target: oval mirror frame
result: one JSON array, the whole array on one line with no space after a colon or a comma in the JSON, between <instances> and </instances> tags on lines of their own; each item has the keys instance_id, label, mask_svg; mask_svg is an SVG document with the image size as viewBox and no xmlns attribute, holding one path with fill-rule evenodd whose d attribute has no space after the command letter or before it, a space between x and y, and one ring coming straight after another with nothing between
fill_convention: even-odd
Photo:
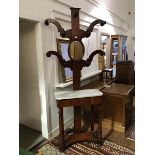
<instances>
[{"instance_id":1,"label":"oval mirror frame","mask_svg":"<svg viewBox=\"0 0 155 155\"><path fill-rule=\"evenodd\" d=\"M70 43L68 48L68 52L70 59L75 60L73 61L77 61L82 60L82 59L84 55L84 46L82 42L80 41L76 41L78 40L74 41Z\"/></svg>"}]
</instances>

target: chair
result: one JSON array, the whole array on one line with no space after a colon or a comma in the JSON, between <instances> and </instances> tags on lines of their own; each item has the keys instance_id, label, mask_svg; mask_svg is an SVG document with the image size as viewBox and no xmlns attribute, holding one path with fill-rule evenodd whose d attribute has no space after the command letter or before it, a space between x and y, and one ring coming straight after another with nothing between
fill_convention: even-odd
<instances>
[{"instance_id":1,"label":"chair","mask_svg":"<svg viewBox=\"0 0 155 155\"><path fill-rule=\"evenodd\" d=\"M108 72L110 75L111 80L113 77L113 68L109 68L111 69L104 69L103 71L105 74L105 78L107 81L108 77Z\"/></svg>"}]
</instances>

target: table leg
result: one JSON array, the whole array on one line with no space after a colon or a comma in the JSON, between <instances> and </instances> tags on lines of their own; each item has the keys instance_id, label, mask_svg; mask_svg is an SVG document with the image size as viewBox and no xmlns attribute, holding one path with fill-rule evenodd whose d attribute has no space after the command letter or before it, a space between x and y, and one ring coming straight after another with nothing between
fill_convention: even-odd
<instances>
[{"instance_id":1,"label":"table leg","mask_svg":"<svg viewBox=\"0 0 155 155\"><path fill-rule=\"evenodd\" d=\"M107 72L105 72L106 74L106 81L107 79Z\"/></svg>"},{"instance_id":2,"label":"table leg","mask_svg":"<svg viewBox=\"0 0 155 155\"><path fill-rule=\"evenodd\" d=\"M113 77L113 71L111 71L111 80Z\"/></svg>"},{"instance_id":3,"label":"table leg","mask_svg":"<svg viewBox=\"0 0 155 155\"><path fill-rule=\"evenodd\" d=\"M80 133L81 131L81 106L77 106L79 107L74 107L74 132L76 133Z\"/></svg>"},{"instance_id":4,"label":"table leg","mask_svg":"<svg viewBox=\"0 0 155 155\"><path fill-rule=\"evenodd\" d=\"M98 110L99 108L98 112L99 110L99 114L98 127L98 142L101 146L102 144L102 104L97 105L99 106Z\"/></svg>"},{"instance_id":5,"label":"table leg","mask_svg":"<svg viewBox=\"0 0 155 155\"><path fill-rule=\"evenodd\" d=\"M94 131L94 116L95 118L94 109L94 105L92 103L91 108L91 131Z\"/></svg>"},{"instance_id":6,"label":"table leg","mask_svg":"<svg viewBox=\"0 0 155 155\"><path fill-rule=\"evenodd\" d=\"M64 127L63 114L63 108L61 107L59 107L59 113L58 111L59 115L59 126L60 140L60 151L64 151L65 150L65 146L64 135Z\"/></svg>"}]
</instances>

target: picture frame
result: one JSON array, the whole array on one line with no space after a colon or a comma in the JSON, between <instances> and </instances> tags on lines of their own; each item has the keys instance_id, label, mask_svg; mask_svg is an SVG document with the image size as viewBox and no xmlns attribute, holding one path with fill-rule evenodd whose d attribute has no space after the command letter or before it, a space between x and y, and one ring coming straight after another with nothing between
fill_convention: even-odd
<instances>
[{"instance_id":1,"label":"picture frame","mask_svg":"<svg viewBox=\"0 0 155 155\"><path fill-rule=\"evenodd\" d=\"M73 73L70 68L63 68L59 62L58 63L58 73L59 81L60 83L64 83L69 82L73 80ZM56 39L57 45L57 51L61 56L62 54L62 56L66 61L69 60L70 60L68 52L68 49L70 41L67 39Z\"/></svg>"}]
</instances>

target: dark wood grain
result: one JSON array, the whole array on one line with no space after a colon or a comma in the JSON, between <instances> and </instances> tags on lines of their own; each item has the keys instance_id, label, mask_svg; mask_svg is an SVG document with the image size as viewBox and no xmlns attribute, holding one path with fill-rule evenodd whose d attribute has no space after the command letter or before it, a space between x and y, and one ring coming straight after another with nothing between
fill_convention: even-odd
<instances>
[{"instance_id":1,"label":"dark wood grain","mask_svg":"<svg viewBox=\"0 0 155 155\"><path fill-rule=\"evenodd\" d=\"M98 20L93 21L88 28L84 33L82 37L82 38L87 37L87 38L90 37L91 34L95 25L100 24L102 26L104 26L106 23L107 22L100 19L96 19Z\"/></svg>"},{"instance_id":2,"label":"dark wood grain","mask_svg":"<svg viewBox=\"0 0 155 155\"><path fill-rule=\"evenodd\" d=\"M62 27L59 22L53 19L49 18L45 20L45 25L47 25L48 27L49 23L55 24L54 25L57 27L58 31L59 33L60 31L60 34L63 38L66 37L66 32Z\"/></svg>"},{"instance_id":3,"label":"dark wood grain","mask_svg":"<svg viewBox=\"0 0 155 155\"><path fill-rule=\"evenodd\" d=\"M134 77L135 79L134 72L134 63L131 61L118 61L116 64L116 74L115 83L126 84L132 84L136 83L133 81L135 81Z\"/></svg>"},{"instance_id":4,"label":"dark wood grain","mask_svg":"<svg viewBox=\"0 0 155 155\"><path fill-rule=\"evenodd\" d=\"M63 114L63 108L61 107L59 107L59 126L60 140L59 138L60 142L60 150L63 151L64 151L65 144L64 137L64 127Z\"/></svg>"}]
</instances>

